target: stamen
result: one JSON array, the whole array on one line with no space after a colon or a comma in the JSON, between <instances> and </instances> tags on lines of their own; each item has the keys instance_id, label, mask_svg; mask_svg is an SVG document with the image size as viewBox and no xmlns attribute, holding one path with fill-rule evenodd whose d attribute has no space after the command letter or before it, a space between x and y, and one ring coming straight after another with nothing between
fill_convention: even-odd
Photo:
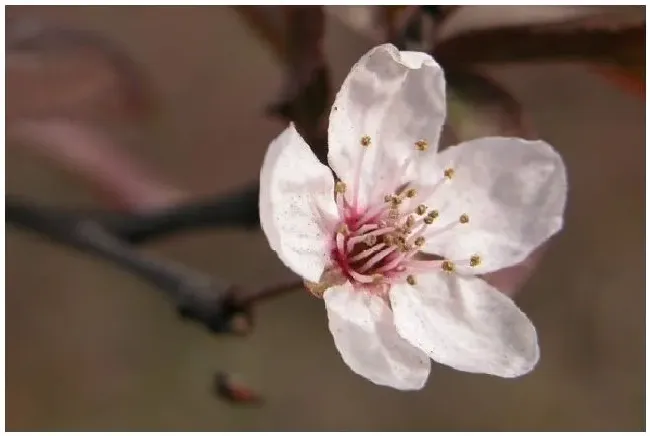
<instances>
[{"instance_id":1,"label":"stamen","mask_svg":"<svg viewBox=\"0 0 650 436\"><path fill-rule=\"evenodd\" d=\"M429 224L429 225L433 223L435 219L437 219L439 215L439 212L436 210L432 210L432 211L428 213L428 214L424 219L425 224Z\"/></svg>"},{"instance_id":2,"label":"stamen","mask_svg":"<svg viewBox=\"0 0 650 436\"><path fill-rule=\"evenodd\" d=\"M374 280L373 276L365 275L366 274L361 274L353 270L350 270L349 273L352 277L355 280L360 283L367 284L373 283L375 281Z\"/></svg>"},{"instance_id":3,"label":"stamen","mask_svg":"<svg viewBox=\"0 0 650 436\"><path fill-rule=\"evenodd\" d=\"M363 223L371 220L378 216L390 208L390 205L383 203L379 203L369 208L362 216L358 221L359 223ZM392 200L387 200L388 203Z\"/></svg>"},{"instance_id":4,"label":"stamen","mask_svg":"<svg viewBox=\"0 0 650 436\"><path fill-rule=\"evenodd\" d=\"M413 188L406 190L405 194L407 198L412 198L416 196L417 194L417 190Z\"/></svg>"},{"instance_id":5,"label":"stamen","mask_svg":"<svg viewBox=\"0 0 650 436\"><path fill-rule=\"evenodd\" d=\"M386 247L387 245L383 243L380 243L363 251L355 256L349 259L349 263L354 263L366 258L380 250Z\"/></svg>"},{"instance_id":6,"label":"stamen","mask_svg":"<svg viewBox=\"0 0 650 436\"><path fill-rule=\"evenodd\" d=\"M335 189L336 193L342 194L346 192L347 187L345 183L341 181L337 181L335 185Z\"/></svg>"},{"instance_id":7,"label":"stamen","mask_svg":"<svg viewBox=\"0 0 650 436\"><path fill-rule=\"evenodd\" d=\"M366 135L361 138L360 142L363 148L361 155L358 159L354 180L353 191L352 203L355 209L358 205L359 193L361 176L362 168L364 159L368 148L371 142L371 138L367 135Z\"/></svg>"},{"instance_id":8,"label":"stamen","mask_svg":"<svg viewBox=\"0 0 650 436\"><path fill-rule=\"evenodd\" d=\"M364 265L359 268L359 271L363 273L373 267L377 263L396 250L396 247L392 246L386 248L369 259Z\"/></svg>"},{"instance_id":9,"label":"stamen","mask_svg":"<svg viewBox=\"0 0 650 436\"><path fill-rule=\"evenodd\" d=\"M455 170L452 168L448 168L444 170L444 177L449 180L450 180L454 177L455 173Z\"/></svg>"},{"instance_id":10,"label":"stamen","mask_svg":"<svg viewBox=\"0 0 650 436\"><path fill-rule=\"evenodd\" d=\"M338 234L347 235L349 234L349 229L347 225L348 224L342 223L338 225L336 231Z\"/></svg>"},{"instance_id":11,"label":"stamen","mask_svg":"<svg viewBox=\"0 0 650 436\"><path fill-rule=\"evenodd\" d=\"M340 233L336 233L336 243L338 252L342 255L346 254L345 247L345 239L344 235Z\"/></svg>"},{"instance_id":12,"label":"stamen","mask_svg":"<svg viewBox=\"0 0 650 436\"><path fill-rule=\"evenodd\" d=\"M467 224L469 221L469 216L466 214L462 214L459 218L459 222L462 224Z\"/></svg>"},{"instance_id":13,"label":"stamen","mask_svg":"<svg viewBox=\"0 0 650 436\"><path fill-rule=\"evenodd\" d=\"M417 282L416 281L415 277L412 275L408 275L406 278L407 283L412 286L416 285Z\"/></svg>"},{"instance_id":14,"label":"stamen","mask_svg":"<svg viewBox=\"0 0 650 436\"><path fill-rule=\"evenodd\" d=\"M425 214L427 209L426 205L422 204L419 204L415 210L416 213L421 216Z\"/></svg>"},{"instance_id":15,"label":"stamen","mask_svg":"<svg viewBox=\"0 0 650 436\"><path fill-rule=\"evenodd\" d=\"M470 266L472 267L476 267L480 265L482 261L481 257L478 255L474 255L470 257Z\"/></svg>"},{"instance_id":16,"label":"stamen","mask_svg":"<svg viewBox=\"0 0 650 436\"><path fill-rule=\"evenodd\" d=\"M428 145L427 141L423 140L418 140L415 144L416 149L420 151L425 151L428 149Z\"/></svg>"},{"instance_id":17,"label":"stamen","mask_svg":"<svg viewBox=\"0 0 650 436\"><path fill-rule=\"evenodd\" d=\"M454 263L448 260L444 260L441 265L442 270L448 273L451 273L455 271L455 267Z\"/></svg>"},{"instance_id":18,"label":"stamen","mask_svg":"<svg viewBox=\"0 0 650 436\"><path fill-rule=\"evenodd\" d=\"M374 224L368 223L370 224L364 224L354 233L362 234L379 228L379 226L378 224Z\"/></svg>"},{"instance_id":19,"label":"stamen","mask_svg":"<svg viewBox=\"0 0 650 436\"><path fill-rule=\"evenodd\" d=\"M361 242L365 242L369 236L378 236L393 232L396 229L393 227L383 227L385 228L380 228L371 232L351 237L347 243L347 250L349 251L357 244Z\"/></svg>"},{"instance_id":20,"label":"stamen","mask_svg":"<svg viewBox=\"0 0 650 436\"><path fill-rule=\"evenodd\" d=\"M414 244L417 247L422 247L425 243L425 238L421 236L420 236L415 239Z\"/></svg>"}]
</instances>

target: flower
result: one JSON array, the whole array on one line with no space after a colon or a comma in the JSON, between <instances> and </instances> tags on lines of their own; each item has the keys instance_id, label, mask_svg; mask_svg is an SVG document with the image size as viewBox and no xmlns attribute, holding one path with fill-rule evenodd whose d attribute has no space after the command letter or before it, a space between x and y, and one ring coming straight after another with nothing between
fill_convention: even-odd
<instances>
[{"instance_id":1,"label":"flower","mask_svg":"<svg viewBox=\"0 0 650 436\"><path fill-rule=\"evenodd\" d=\"M422 389L430 371L430 359L462 371L515 378L532 370L540 357L535 327L511 299L476 276L517 264L562 227L567 185L563 159L546 142L500 137L472 140L436 153L446 113L444 75L439 65L427 53L401 52L387 43L371 50L353 67L337 95L330 114L328 160L337 177L316 158L292 124L271 143L261 169L260 222L271 246L286 265L305 279L311 292L323 297L334 342L343 359L353 371L375 383L403 390Z\"/></svg>"}]
</instances>

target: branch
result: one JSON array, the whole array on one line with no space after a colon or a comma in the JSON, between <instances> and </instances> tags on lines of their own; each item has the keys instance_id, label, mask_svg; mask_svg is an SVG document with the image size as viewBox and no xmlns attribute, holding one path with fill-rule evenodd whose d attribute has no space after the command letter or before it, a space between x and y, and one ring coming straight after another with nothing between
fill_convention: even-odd
<instances>
[{"instance_id":1,"label":"branch","mask_svg":"<svg viewBox=\"0 0 650 436\"><path fill-rule=\"evenodd\" d=\"M200 323L215 333L233 332L246 333L252 326L250 308L255 302L294 290L301 286L302 282L296 281L251 292L244 292L239 288L216 278L205 275L176 263L160 259L138 252L120 237L119 232L140 242L154 235L159 236L170 230L177 230L186 226L226 223L235 224L238 218L239 201L235 195L223 201L196 205L188 205L177 210L164 212L159 215L119 220L93 217L93 213L66 212L32 205L12 197L6 197L6 221L16 226L34 231L54 241L94 255L109 261L144 280L163 292L171 299L182 316ZM202 216L204 210L212 211L210 215ZM151 232L147 227L148 223L153 225Z\"/></svg>"}]
</instances>

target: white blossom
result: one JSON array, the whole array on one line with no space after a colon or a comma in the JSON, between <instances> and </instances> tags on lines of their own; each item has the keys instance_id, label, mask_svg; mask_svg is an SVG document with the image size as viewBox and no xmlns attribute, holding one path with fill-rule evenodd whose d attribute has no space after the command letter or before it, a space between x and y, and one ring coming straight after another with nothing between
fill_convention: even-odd
<instances>
[{"instance_id":1,"label":"white blossom","mask_svg":"<svg viewBox=\"0 0 650 436\"><path fill-rule=\"evenodd\" d=\"M292 124L271 143L261 170L260 219L270 245L287 266L308 281L310 290L324 299L334 343L349 368L375 383L405 390L422 388L430 372L430 359L463 371L515 378L532 370L540 357L535 328L527 317L509 298L476 276L517 264L562 227L567 187L565 168L560 155L545 142L495 136L466 142L438 153L438 143L446 112L444 72L431 56L416 52L400 52L388 43L370 50L351 70L335 99L329 122L329 164L336 174L319 162Z\"/></svg>"}]
</instances>

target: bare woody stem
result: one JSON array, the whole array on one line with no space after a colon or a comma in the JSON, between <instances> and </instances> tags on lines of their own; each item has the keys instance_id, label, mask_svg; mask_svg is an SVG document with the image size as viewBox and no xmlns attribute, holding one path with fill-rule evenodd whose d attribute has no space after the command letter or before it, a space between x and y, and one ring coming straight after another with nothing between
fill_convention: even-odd
<instances>
[{"instance_id":1,"label":"bare woody stem","mask_svg":"<svg viewBox=\"0 0 650 436\"><path fill-rule=\"evenodd\" d=\"M33 231L54 241L100 257L137 276L159 289L171 299L182 316L200 323L215 333L233 332L232 319L238 317L240 331L242 317L250 326L250 306L255 303L299 288L302 283L297 281L252 291L246 291L216 278L208 276L173 262L156 258L138 251L130 244L129 237L140 242L154 236L160 236L169 232L199 225L240 225L243 221L238 220L237 213L245 213L246 209L231 197L210 203L185 205L177 209L144 216L103 215L99 213L64 211L32 205L9 196L6 200L6 222ZM204 214L204 210L211 210L213 214Z\"/></svg>"}]
</instances>

